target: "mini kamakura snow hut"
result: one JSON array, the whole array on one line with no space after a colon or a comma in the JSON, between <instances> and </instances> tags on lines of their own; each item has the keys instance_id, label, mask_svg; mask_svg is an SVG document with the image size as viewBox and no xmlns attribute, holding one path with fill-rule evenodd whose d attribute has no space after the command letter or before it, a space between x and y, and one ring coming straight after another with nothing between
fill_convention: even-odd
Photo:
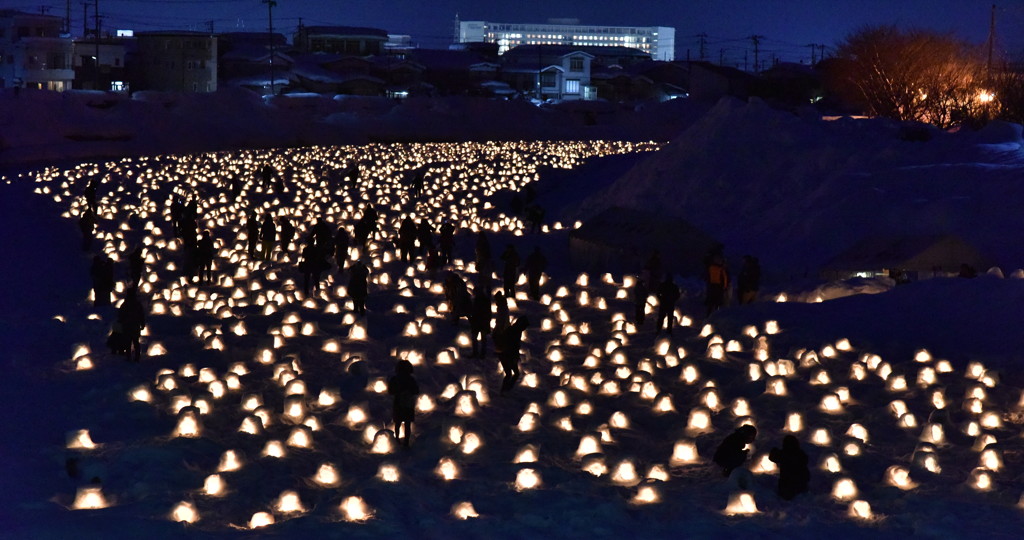
<instances>
[{"instance_id":1,"label":"mini kamakura snow hut","mask_svg":"<svg viewBox=\"0 0 1024 540\"><path fill-rule=\"evenodd\" d=\"M677 276L691 277L704 275L703 260L708 251L719 243L714 238L682 218L666 216L644 211L617 207L612 207L585 221L581 227L571 232L569 240L570 260L574 268L594 272L639 273L655 249L660 251L665 270Z\"/></svg>"},{"instance_id":2,"label":"mini kamakura snow hut","mask_svg":"<svg viewBox=\"0 0 1024 540\"><path fill-rule=\"evenodd\" d=\"M901 270L910 280L958 274L962 265L967 264L983 273L992 263L990 259L982 254L977 248L958 236L946 234L909 236L869 237L863 239L825 264L820 272L823 279L839 280L854 277L870 277L887 274L891 270Z\"/></svg>"}]
</instances>

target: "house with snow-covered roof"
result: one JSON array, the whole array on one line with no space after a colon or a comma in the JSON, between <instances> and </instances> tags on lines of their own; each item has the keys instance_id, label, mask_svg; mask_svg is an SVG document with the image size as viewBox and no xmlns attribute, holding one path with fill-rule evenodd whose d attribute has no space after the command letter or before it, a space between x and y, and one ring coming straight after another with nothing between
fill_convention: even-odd
<instances>
[{"instance_id":1,"label":"house with snow-covered roof","mask_svg":"<svg viewBox=\"0 0 1024 540\"><path fill-rule=\"evenodd\" d=\"M209 33L192 31L155 31L134 33L138 43L135 72L138 80L133 81L133 90L146 90L192 92L213 92L217 91L218 73L218 37Z\"/></svg>"},{"instance_id":2,"label":"house with snow-covered roof","mask_svg":"<svg viewBox=\"0 0 1024 540\"><path fill-rule=\"evenodd\" d=\"M595 55L582 51L577 47L558 45L521 45L510 50L501 56L501 80L520 93L532 95L541 100L588 100L596 98L596 93L591 83L591 66Z\"/></svg>"}]
</instances>

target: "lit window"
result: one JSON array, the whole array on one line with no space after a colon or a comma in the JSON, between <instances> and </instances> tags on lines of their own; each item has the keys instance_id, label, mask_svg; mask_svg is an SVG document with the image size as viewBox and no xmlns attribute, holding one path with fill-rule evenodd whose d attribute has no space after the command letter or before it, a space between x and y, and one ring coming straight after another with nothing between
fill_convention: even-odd
<instances>
[{"instance_id":1,"label":"lit window","mask_svg":"<svg viewBox=\"0 0 1024 540\"><path fill-rule=\"evenodd\" d=\"M565 81L565 94L578 94L580 90L580 81L576 79L569 79Z\"/></svg>"}]
</instances>

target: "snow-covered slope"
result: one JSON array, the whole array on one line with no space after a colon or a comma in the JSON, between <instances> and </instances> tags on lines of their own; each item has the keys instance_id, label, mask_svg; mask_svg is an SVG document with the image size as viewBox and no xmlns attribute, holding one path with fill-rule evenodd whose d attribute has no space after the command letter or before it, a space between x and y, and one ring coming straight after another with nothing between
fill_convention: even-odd
<instances>
[{"instance_id":1,"label":"snow-covered slope","mask_svg":"<svg viewBox=\"0 0 1024 540\"><path fill-rule=\"evenodd\" d=\"M533 538L716 537L1017 537L1021 526L1021 381L1014 371L1023 345L1017 330L1024 279L935 280L819 303L762 303L725 309L705 321L699 296L686 295L675 311L684 324L669 337L654 334L653 320L633 325L629 281L622 276L578 276L566 268L565 229L553 224L544 234L525 234L521 221L488 205L497 192L534 180L537 169L572 167L591 155L634 151L621 143L494 143L318 148L115 162L43 171L0 185L9 225L29 224L60 260L37 274L39 302L24 303L27 291L10 294L3 363L5 489L0 491L0 509L8 535L31 538L224 536L250 527L257 512L274 517L266 535L329 537ZM525 378L509 395L498 395L501 375L492 352L483 360L469 358L466 320L451 321L436 274L397 259L390 238L404 212L434 221L455 218L460 226L454 270L474 287L498 287L497 274L480 276L471 260L475 227L489 230L495 256L510 243L524 256L538 244L550 261L541 301L526 298L522 282L511 313L531 320L523 350ZM305 297L295 264L298 245L263 262L247 256L241 218L250 206L293 218L302 239L317 217L349 227L368 200L379 209L381 230L368 249L349 252L373 266L368 315L353 315L343 275L332 271L322 292ZM98 175L104 250L123 260L129 249L148 238L146 358L137 366L109 354L103 344L115 312L86 301L88 257L79 252L73 222L86 181ZM191 192L202 199L202 221L218 238L217 283L202 285L182 277L180 241L172 239L166 213L170 195ZM400 357L412 360L422 393L412 448L387 447L392 402L380 386ZM767 452L788 432L797 435L811 462L810 492L789 503L778 498ZM726 480L710 460L719 441L744 422L760 430L745 467ZM299 171L282 192L251 179L263 162ZM10 245L5 264L22 280L36 274L13 261L40 254L40 248L20 241ZM408 171L433 162L424 196L410 196L404 184ZM90 487L100 489L109 507L72 510L75 493ZM327 181L321 174L362 159L364 170L359 182ZM199 437L175 437L188 404L201 409ZM97 448L67 448L65 435L86 428ZM199 518L191 526L174 522L174 511L187 502ZM238 198L227 196L228 180L237 170L248 183ZM267 418L255 435L239 429L258 414ZM337 484L319 472L325 463L339 473ZM66 474L65 459L77 459L78 477ZM280 441L284 456L272 457L271 441ZM286 509L293 491L303 509ZM757 513L750 506L729 501L751 496ZM246 408L255 394L263 407Z\"/></svg>"},{"instance_id":2,"label":"snow-covered slope","mask_svg":"<svg viewBox=\"0 0 1024 540\"><path fill-rule=\"evenodd\" d=\"M765 273L781 279L817 274L820 265L868 235L958 234L991 255L1003 266L1016 268L1024 264L1024 245L1005 232L1022 229L1024 215L1017 201L1024 200L1024 164L1019 125L994 124L980 133L931 131L927 142L908 140L908 130L885 120L823 120L815 116L802 117L773 109L755 99L748 103L724 99L665 148L608 187L586 198L567 219L584 218L616 205L681 216L721 240L732 258L748 253L760 256Z\"/></svg>"}]
</instances>

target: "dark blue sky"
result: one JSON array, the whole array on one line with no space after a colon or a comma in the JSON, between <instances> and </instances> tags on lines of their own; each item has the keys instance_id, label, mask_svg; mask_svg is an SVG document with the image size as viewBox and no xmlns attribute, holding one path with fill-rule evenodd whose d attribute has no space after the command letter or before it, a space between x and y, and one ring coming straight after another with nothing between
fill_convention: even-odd
<instances>
[{"instance_id":1,"label":"dark blue sky","mask_svg":"<svg viewBox=\"0 0 1024 540\"><path fill-rule=\"evenodd\" d=\"M279 0L274 12L275 26L290 35L302 17L304 23L373 26L392 33L411 34L419 46L444 47L450 42L456 13L464 20L489 20L499 22L543 22L552 17L572 17L591 24L673 26L677 31L677 58L686 58L687 48L695 58L698 47L697 33L709 34L708 54L716 58L723 48L725 56L742 59L743 52L751 47L746 37L755 34L766 36L761 48L791 61L810 56L808 43L833 45L852 30L864 25L889 23L904 26L919 26L950 32L980 44L987 39L991 0L554 0ZM267 8L260 0L99 0L104 27L129 28L137 30L206 28L211 20L216 31L267 29ZM1024 54L1024 0L1002 1L997 9L998 46L1013 58ZM41 0L33 4L22 0L0 0L0 6L37 11L40 5L52 5L51 14L64 14L64 0ZM72 1L73 30L77 35L82 29L82 0Z\"/></svg>"}]
</instances>

